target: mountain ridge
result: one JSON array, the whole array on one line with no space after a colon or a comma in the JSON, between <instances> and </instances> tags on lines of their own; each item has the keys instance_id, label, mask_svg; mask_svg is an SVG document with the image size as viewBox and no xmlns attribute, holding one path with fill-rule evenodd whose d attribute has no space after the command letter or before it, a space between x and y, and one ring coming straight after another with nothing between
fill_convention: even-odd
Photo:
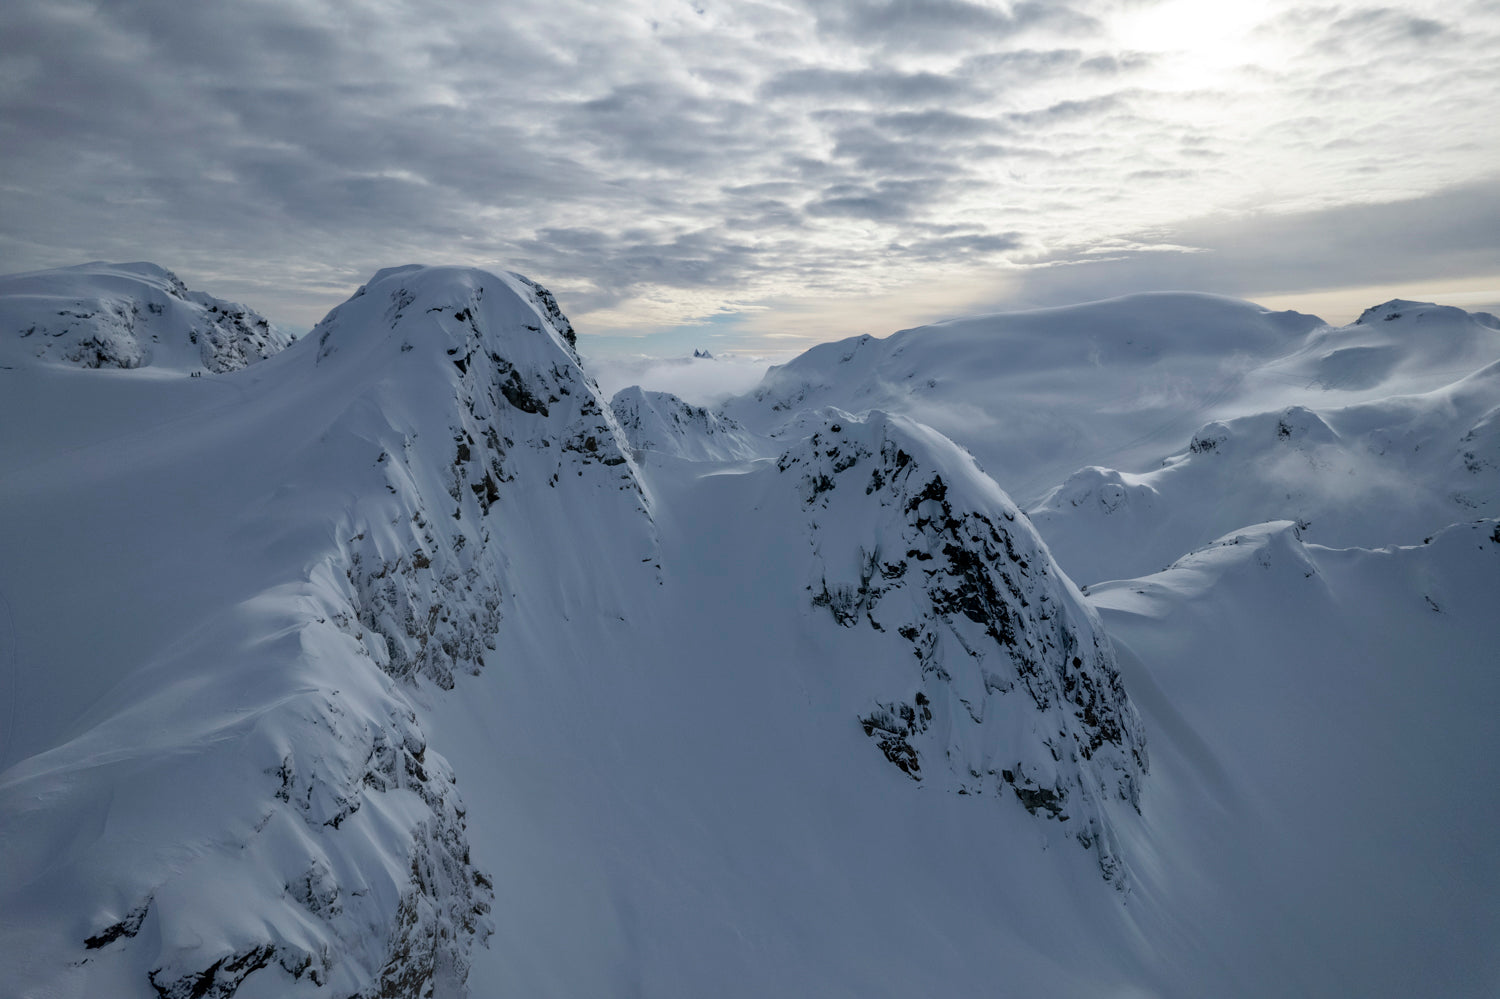
<instances>
[{"instance_id":1,"label":"mountain ridge","mask_svg":"<svg viewBox=\"0 0 1500 999\"><path fill-rule=\"evenodd\" d=\"M986 993L1001 981L1025 993L1091 996L1125 988L1165 995L1325 994L1343 981L1371 994L1408 994L1426 980L1478 996L1495 954L1484 896L1500 869L1466 840L1492 816L1481 794L1500 749L1484 725L1498 530L1485 491L1498 469L1495 331L1483 316L1388 302L1348 328L1208 296L1135 296L1114 328L1118 303L952 322L944 337L861 338L811 351L806 394L743 396L716 410L637 387L603 398L554 296L521 275L411 265L381 270L307 335L241 368L211 373L184 336L179 360L110 370L33 352L1 325L0 424L28 430L0 437L0 512L27 529L0 536L0 689L14 693L0 743L0 953L23 992L183 996ZM1362 492L1312 514L1251 490L1264 458L1308 495L1349 467L1393 469L1432 494L1420 515L1356 517ZM1008 496L995 454L1033 481L1088 451L1137 472L1086 466L1028 513ZM1075 588L1072 567L1108 557L1136 578ZM1055 327L1057 342L996 351L996 321L1017 338ZM1117 525L1150 500L1176 534ZM162 284L168 272L131 264L121 280ZM1406 911L1445 927L1443 940L1423 938Z\"/></svg>"}]
</instances>

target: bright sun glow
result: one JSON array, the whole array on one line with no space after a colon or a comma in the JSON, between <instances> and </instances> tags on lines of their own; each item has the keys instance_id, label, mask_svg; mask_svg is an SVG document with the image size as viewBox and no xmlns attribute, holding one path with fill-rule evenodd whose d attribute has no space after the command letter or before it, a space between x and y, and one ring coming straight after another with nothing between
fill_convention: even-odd
<instances>
[{"instance_id":1,"label":"bright sun glow","mask_svg":"<svg viewBox=\"0 0 1500 999\"><path fill-rule=\"evenodd\" d=\"M1232 4L1213 4L1195 0L1168 0L1123 14L1112 26L1112 34L1125 48L1154 55L1158 60L1153 82L1164 89L1180 91L1207 88L1222 83L1239 68L1250 64L1266 66L1279 60L1281 46L1271 34L1257 31L1274 12L1273 5L1263 2L1243 2Z\"/></svg>"}]
</instances>

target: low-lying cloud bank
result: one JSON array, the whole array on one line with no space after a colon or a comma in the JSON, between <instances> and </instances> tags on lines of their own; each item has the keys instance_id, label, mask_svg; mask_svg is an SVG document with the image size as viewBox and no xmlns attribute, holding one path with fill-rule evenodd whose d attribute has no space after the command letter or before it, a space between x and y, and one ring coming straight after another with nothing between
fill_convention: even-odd
<instances>
[{"instance_id":1,"label":"low-lying cloud bank","mask_svg":"<svg viewBox=\"0 0 1500 999\"><path fill-rule=\"evenodd\" d=\"M585 353L585 365L605 394L610 396L622 389L636 384L648 390L669 392L695 405L706 406L714 405L731 396L746 392L758 385L770 365L786 360L788 356L746 355L717 355L710 357L663 357L640 354L606 354L594 355ZM581 342L580 349L588 351L588 343Z\"/></svg>"}]
</instances>

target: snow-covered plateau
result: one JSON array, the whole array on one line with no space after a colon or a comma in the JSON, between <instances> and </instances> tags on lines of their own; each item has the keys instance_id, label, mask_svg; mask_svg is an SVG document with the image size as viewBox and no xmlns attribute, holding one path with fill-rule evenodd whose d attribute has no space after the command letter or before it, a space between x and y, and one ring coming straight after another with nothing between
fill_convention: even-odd
<instances>
[{"instance_id":1,"label":"snow-covered plateau","mask_svg":"<svg viewBox=\"0 0 1500 999\"><path fill-rule=\"evenodd\" d=\"M606 399L579 359L575 333L548 290L521 275L415 265L382 270L301 339L150 264L97 264L0 278L0 997L894 996L1495 996L1500 987L1500 388L1500 320L1485 313L1393 300L1344 327L1215 296L1167 293L968 319L815 347L717 408L634 386Z\"/></svg>"}]
</instances>

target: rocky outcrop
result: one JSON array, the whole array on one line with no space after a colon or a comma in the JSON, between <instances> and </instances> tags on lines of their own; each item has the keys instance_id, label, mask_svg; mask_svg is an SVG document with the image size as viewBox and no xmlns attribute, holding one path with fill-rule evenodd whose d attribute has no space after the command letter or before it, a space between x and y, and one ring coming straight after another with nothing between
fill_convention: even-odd
<instances>
[{"instance_id":1,"label":"rocky outcrop","mask_svg":"<svg viewBox=\"0 0 1500 999\"><path fill-rule=\"evenodd\" d=\"M473 862L455 773L431 748L407 696L361 653L349 590L325 565L303 587L259 598L254 612L234 611L225 627L247 630L228 647L211 639L229 634L219 626L156 669L203 687L203 707L218 702L225 711L202 710L211 739L199 744L189 732L176 752L131 765L144 789L172 779L167 771L180 755L199 762L176 782L210 773L213 782L193 784L194 804L214 820L207 826L185 811L179 818L198 829L181 842L145 839L128 832L154 825L152 793L124 796L113 807L120 833L106 834L100 845L133 862L94 890L106 897L133 890L138 900L118 916L105 916L82 941L82 966L96 960L131 963L162 998L231 997L250 979L279 978L278 990L294 982L361 997L430 995L437 978L463 985L472 949L491 933L492 882ZM53 764L73 784L99 779L97 756L86 744L57 752ZM275 619L291 630L270 643L258 629ZM254 694L232 689L245 677L255 677ZM216 668L203 677L205 660Z\"/></svg>"},{"instance_id":2,"label":"rocky outcrop","mask_svg":"<svg viewBox=\"0 0 1500 999\"><path fill-rule=\"evenodd\" d=\"M1056 565L1025 517L958 447L928 428L877 412L860 421L834 412L811 437L782 456L777 466L796 481L806 511L815 569L808 587L810 600L842 628L868 628L888 636L891 654L910 658L912 687L875 701L859 723L891 763L912 778L968 795L999 795L1052 822L1097 856L1103 876L1123 886L1126 871L1111 829L1113 802L1136 810L1147 761L1141 724L1128 699L1098 620Z\"/></svg>"}]
</instances>

